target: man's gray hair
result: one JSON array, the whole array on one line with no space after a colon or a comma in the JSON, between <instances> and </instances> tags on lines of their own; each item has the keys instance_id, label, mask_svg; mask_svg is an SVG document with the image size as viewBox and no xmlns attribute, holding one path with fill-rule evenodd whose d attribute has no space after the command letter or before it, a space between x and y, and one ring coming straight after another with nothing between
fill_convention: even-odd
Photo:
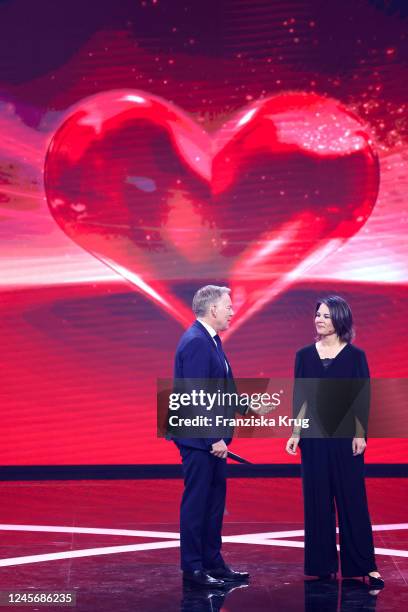
<instances>
[{"instance_id":1,"label":"man's gray hair","mask_svg":"<svg viewBox=\"0 0 408 612\"><path fill-rule=\"evenodd\" d=\"M192 309L194 313L197 317L202 317L206 315L210 306L215 303L221 298L223 294L230 293L231 289L225 286L207 285L197 290L193 298L192 305Z\"/></svg>"}]
</instances>

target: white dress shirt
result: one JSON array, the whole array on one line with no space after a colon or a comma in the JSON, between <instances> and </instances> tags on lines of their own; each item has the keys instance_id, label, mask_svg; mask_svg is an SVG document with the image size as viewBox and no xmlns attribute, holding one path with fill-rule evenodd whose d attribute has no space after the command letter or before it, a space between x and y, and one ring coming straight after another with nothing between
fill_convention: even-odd
<instances>
[{"instance_id":1,"label":"white dress shirt","mask_svg":"<svg viewBox=\"0 0 408 612\"><path fill-rule=\"evenodd\" d=\"M202 320L198 318L197 319L205 328L208 332L212 338L217 349L218 351L218 346L216 340L215 342L214 336L218 334L217 333L209 324ZM225 360L226 370L228 374L229 367L227 361Z\"/></svg>"}]
</instances>

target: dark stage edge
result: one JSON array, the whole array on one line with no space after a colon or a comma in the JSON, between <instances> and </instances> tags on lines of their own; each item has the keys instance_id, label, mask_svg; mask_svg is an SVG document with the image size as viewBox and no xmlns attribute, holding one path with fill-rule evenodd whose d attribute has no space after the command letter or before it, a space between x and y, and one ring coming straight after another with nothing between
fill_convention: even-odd
<instances>
[{"instance_id":1,"label":"dark stage edge","mask_svg":"<svg viewBox=\"0 0 408 612\"><path fill-rule=\"evenodd\" d=\"M62 480L109 479L115 480L126 479L167 479L182 478L181 464L144 464L130 465L92 465L36 466L6 466L0 467L0 481L27 480ZM300 477L300 465L276 464L266 464L238 465L228 464L228 477L233 478L248 478L271 477L277 478ZM366 477L383 478L408 477L408 464L391 464L365 464Z\"/></svg>"}]
</instances>

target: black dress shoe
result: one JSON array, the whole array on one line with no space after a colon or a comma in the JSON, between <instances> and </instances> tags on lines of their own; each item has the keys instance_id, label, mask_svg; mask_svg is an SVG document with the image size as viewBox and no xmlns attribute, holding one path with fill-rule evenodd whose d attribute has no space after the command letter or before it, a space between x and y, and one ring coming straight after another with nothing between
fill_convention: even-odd
<instances>
[{"instance_id":1,"label":"black dress shoe","mask_svg":"<svg viewBox=\"0 0 408 612\"><path fill-rule=\"evenodd\" d=\"M193 583L200 586L214 588L222 588L225 584L223 580L221 579L214 578L203 570L196 570L192 572L183 572L183 580Z\"/></svg>"},{"instance_id":2,"label":"black dress shoe","mask_svg":"<svg viewBox=\"0 0 408 612\"><path fill-rule=\"evenodd\" d=\"M248 572L243 572L235 571L227 567L218 568L206 570L208 574L215 578L219 578L226 582L237 582L244 581L248 580L250 576Z\"/></svg>"},{"instance_id":3,"label":"black dress shoe","mask_svg":"<svg viewBox=\"0 0 408 612\"><path fill-rule=\"evenodd\" d=\"M325 581L336 580L337 576L337 572L330 572L332 573L323 574L318 576L318 580Z\"/></svg>"}]
</instances>

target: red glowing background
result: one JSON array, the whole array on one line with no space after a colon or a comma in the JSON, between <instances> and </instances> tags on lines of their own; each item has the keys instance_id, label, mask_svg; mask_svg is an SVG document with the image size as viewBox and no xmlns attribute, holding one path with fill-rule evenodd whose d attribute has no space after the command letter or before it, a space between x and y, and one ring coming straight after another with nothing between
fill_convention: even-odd
<instances>
[{"instance_id":1,"label":"red glowing background","mask_svg":"<svg viewBox=\"0 0 408 612\"><path fill-rule=\"evenodd\" d=\"M408 60L407 22L401 12L384 10L370 2L284 2L229 0L208 3L145 1L98 1L98 9L71 0L65 19L52 2L0 1L0 247L1 371L2 439L0 465L173 463L179 460L174 445L156 437L156 379L171 377L174 352L179 336L192 319L190 305L195 289L208 282L230 285L237 316L223 342L237 377L291 376L295 350L313 341L313 308L317 297L334 291L348 299L356 322L356 344L365 350L373 377L405 377L408 371L406 338L408 146L406 67ZM288 462L283 440L239 440L232 448L261 463ZM368 462L399 463L407 461L408 443L404 439L370 439L366 455Z\"/></svg>"}]
</instances>

